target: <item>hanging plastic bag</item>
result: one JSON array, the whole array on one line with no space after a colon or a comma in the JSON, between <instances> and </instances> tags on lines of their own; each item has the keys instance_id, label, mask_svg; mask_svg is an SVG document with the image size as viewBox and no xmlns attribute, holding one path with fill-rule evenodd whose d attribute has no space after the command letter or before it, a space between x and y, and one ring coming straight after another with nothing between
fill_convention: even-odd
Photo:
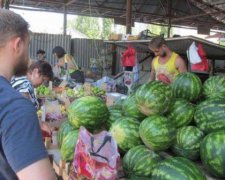
<instances>
[{"instance_id":1,"label":"hanging plastic bag","mask_svg":"<svg viewBox=\"0 0 225 180\"><path fill-rule=\"evenodd\" d=\"M208 58L207 60L206 54L203 48L203 45L200 43L198 43L198 53L201 59L201 62L196 64L192 64L191 66L191 70L194 71L209 71Z\"/></svg>"},{"instance_id":2,"label":"hanging plastic bag","mask_svg":"<svg viewBox=\"0 0 225 180\"><path fill-rule=\"evenodd\" d=\"M126 50L123 54L122 59L122 66L125 67L134 67L136 64L136 50L129 44L128 43L128 48Z\"/></svg>"},{"instance_id":3,"label":"hanging plastic bag","mask_svg":"<svg viewBox=\"0 0 225 180\"><path fill-rule=\"evenodd\" d=\"M81 127L79 132L79 136L75 150L74 158L73 163L73 169L76 179L83 178L93 180L93 179L100 180L113 180L117 179L117 174L119 161L120 157L117 146L115 141L110 134L106 131L102 131L101 133L94 135L90 133L83 127ZM73 174L73 178L70 175L70 179L75 179Z\"/></svg>"},{"instance_id":4,"label":"hanging plastic bag","mask_svg":"<svg viewBox=\"0 0 225 180\"><path fill-rule=\"evenodd\" d=\"M201 62L202 61L201 58L198 53L198 49L194 41L189 48L188 47L187 53L189 60L191 64L196 64Z\"/></svg>"}]
</instances>

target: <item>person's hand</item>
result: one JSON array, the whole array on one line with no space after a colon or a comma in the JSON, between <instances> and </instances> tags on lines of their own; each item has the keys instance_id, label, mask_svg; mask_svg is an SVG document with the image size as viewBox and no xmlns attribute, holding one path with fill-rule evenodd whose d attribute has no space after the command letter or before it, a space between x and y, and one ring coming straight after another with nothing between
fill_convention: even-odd
<instances>
[{"instance_id":1,"label":"person's hand","mask_svg":"<svg viewBox=\"0 0 225 180\"><path fill-rule=\"evenodd\" d=\"M47 132L47 134L48 132L50 136L52 133L55 129L54 127L49 126L49 124L45 122L44 121L41 125L41 128L42 130Z\"/></svg>"}]
</instances>

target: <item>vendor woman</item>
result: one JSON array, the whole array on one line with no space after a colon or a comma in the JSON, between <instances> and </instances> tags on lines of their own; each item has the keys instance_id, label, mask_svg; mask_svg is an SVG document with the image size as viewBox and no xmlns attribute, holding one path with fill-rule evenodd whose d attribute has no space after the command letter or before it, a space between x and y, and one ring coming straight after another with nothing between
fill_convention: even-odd
<instances>
[{"instance_id":1,"label":"vendor woman","mask_svg":"<svg viewBox=\"0 0 225 180\"><path fill-rule=\"evenodd\" d=\"M65 64L67 63L68 73L69 71L70 78L75 80L76 83L84 83L85 79L84 78L84 74L79 68L75 60L72 55L66 54L65 50L61 47L60 46L56 46L53 50L52 52L54 56L56 56L58 63L57 63L55 68L58 68L58 72L57 70L59 76L62 76L66 74Z\"/></svg>"},{"instance_id":2,"label":"vendor woman","mask_svg":"<svg viewBox=\"0 0 225 180\"><path fill-rule=\"evenodd\" d=\"M37 111L39 107L38 101L34 92L34 88L36 88L41 85L45 82L47 82L53 78L53 73L51 65L46 61L42 60L41 60L33 62L31 65L30 65L26 76L15 77L11 80L11 84L14 89L22 94L22 95L30 100L36 109ZM40 121L39 121L41 129L48 132L50 134L53 129L50 128L47 124Z\"/></svg>"}]
</instances>

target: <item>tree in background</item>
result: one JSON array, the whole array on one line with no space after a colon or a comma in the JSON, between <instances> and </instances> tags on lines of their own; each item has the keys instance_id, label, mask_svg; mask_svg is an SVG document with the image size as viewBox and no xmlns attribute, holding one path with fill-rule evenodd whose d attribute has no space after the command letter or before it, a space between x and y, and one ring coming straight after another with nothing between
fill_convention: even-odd
<instances>
[{"instance_id":1,"label":"tree in background","mask_svg":"<svg viewBox=\"0 0 225 180\"><path fill-rule=\"evenodd\" d=\"M78 16L72 20L68 22L68 27L79 31L87 36L92 39L107 39L107 38L112 31L113 19L101 18L92 17L84 16Z\"/></svg>"},{"instance_id":2,"label":"tree in background","mask_svg":"<svg viewBox=\"0 0 225 180\"><path fill-rule=\"evenodd\" d=\"M164 26L150 24L148 27L149 30L154 34L160 35L164 34L164 37L167 37L168 31L168 27ZM173 28L171 28L170 33L172 36L173 32Z\"/></svg>"}]
</instances>

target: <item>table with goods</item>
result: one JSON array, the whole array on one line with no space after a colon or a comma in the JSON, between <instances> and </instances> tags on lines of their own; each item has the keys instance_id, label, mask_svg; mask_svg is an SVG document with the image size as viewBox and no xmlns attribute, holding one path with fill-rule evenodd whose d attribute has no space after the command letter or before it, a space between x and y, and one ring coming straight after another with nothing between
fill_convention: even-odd
<instances>
[{"instance_id":1,"label":"table with goods","mask_svg":"<svg viewBox=\"0 0 225 180\"><path fill-rule=\"evenodd\" d=\"M68 179L72 171L76 173L82 170L76 169L73 162L76 152L76 146L79 135L79 129L85 127L91 134L97 134L104 130L110 132L118 147L120 155L120 161L117 167L117 179L127 179L140 180L144 179L159 180L214 180L225 179L225 76L211 76L203 84L197 75L187 72L188 73L179 74L171 85L167 85L159 81L155 81L142 85L125 99L115 102L112 106L107 106L102 94L98 94L99 90L92 93L86 93L82 90L76 91L69 89L63 89L62 94L66 92L68 96L73 96L71 102L65 109L66 120L60 125L57 133L58 149L56 150L60 155L54 163L54 167L60 176L64 179ZM91 179L86 177L77 175L75 179ZM104 179L116 179L109 176Z\"/></svg>"}]
</instances>

